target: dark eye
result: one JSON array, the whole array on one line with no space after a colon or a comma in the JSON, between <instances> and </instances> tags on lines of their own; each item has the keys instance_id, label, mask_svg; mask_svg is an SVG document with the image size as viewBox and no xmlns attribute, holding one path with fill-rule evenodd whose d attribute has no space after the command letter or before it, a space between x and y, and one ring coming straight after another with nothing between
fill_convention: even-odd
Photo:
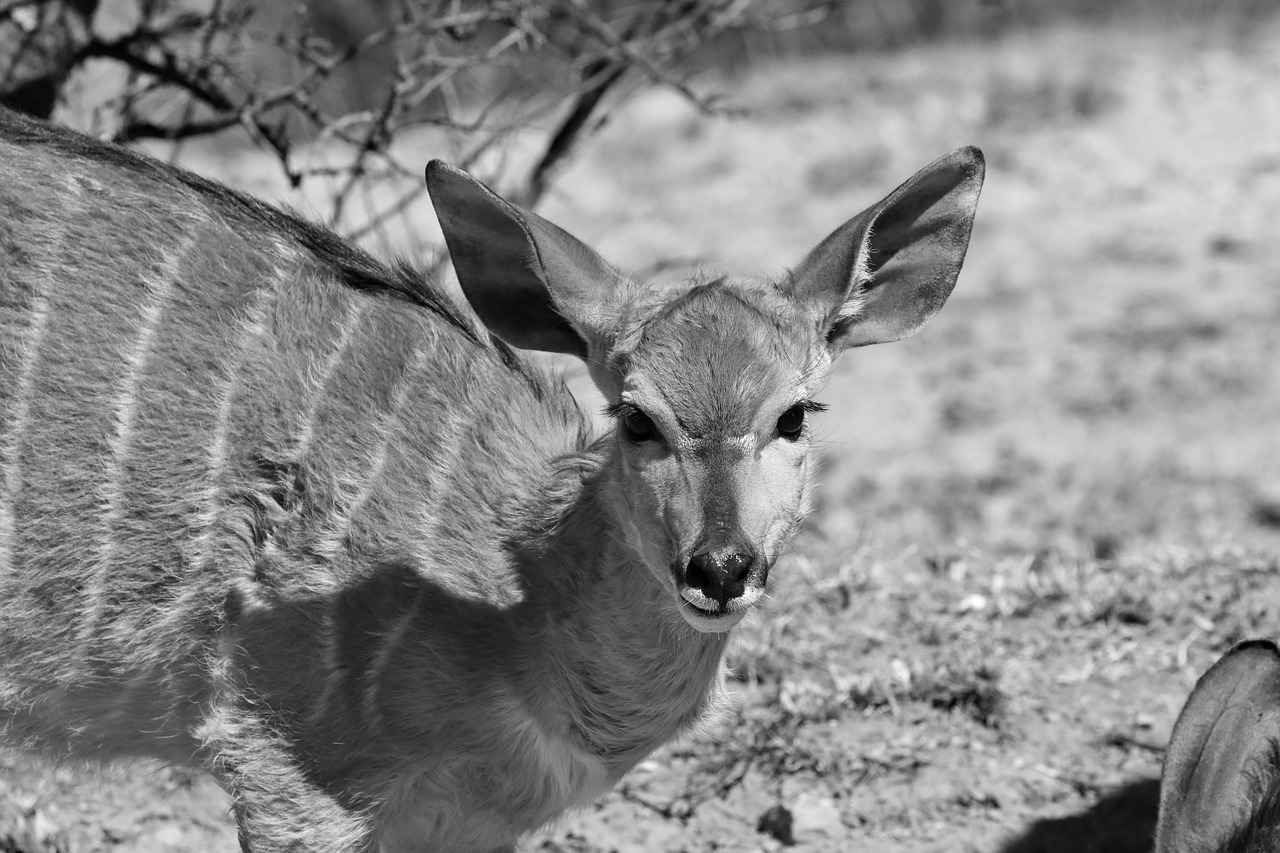
<instances>
[{"instance_id":1,"label":"dark eye","mask_svg":"<svg viewBox=\"0 0 1280 853\"><path fill-rule=\"evenodd\" d=\"M777 422L777 431L780 436L793 441L798 439L803 431L807 406L803 403L798 403L785 411L779 418Z\"/></svg>"},{"instance_id":2,"label":"dark eye","mask_svg":"<svg viewBox=\"0 0 1280 853\"><path fill-rule=\"evenodd\" d=\"M633 407L628 407L622 411L620 420L626 437L633 442L642 442L654 439L658 434L657 428L652 419L643 412Z\"/></svg>"}]
</instances>

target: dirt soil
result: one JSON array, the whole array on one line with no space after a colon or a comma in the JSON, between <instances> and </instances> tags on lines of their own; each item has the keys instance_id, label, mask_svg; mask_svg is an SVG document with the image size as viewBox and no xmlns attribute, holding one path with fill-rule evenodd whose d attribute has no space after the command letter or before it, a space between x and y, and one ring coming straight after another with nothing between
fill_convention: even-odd
<instances>
[{"instance_id":1,"label":"dirt soil","mask_svg":"<svg viewBox=\"0 0 1280 853\"><path fill-rule=\"evenodd\" d=\"M1140 853L1150 848L1163 746L1193 680L1237 639L1280 634L1280 238L1280 28L1183 30L1058 29L997 39L764 65L720 84L749 114L735 121L697 115L674 94L652 93L633 103L562 180L544 212L628 267L666 277L694 265L731 271L781 271L832 229L936 156L965 143L983 146L990 166L969 260L950 304L916 339L847 354L823 393L824 485L813 519L771 578L771 602L738 636L730 657L735 701L723 720L646 760L612 795L527 840L526 851L931 851ZM236 850L226 799L206 777L143 764L109 771L41 770L0 754L0 851ZM599 405L576 366L565 365L588 407Z\"/></svg>"}]
</instances>

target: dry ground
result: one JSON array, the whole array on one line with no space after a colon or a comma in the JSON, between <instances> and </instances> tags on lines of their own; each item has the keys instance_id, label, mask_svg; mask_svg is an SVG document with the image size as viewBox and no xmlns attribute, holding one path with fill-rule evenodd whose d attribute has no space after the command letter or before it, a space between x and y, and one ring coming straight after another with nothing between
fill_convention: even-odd
<instances>
[{"instance_id":1,"label":"dry ground","mask_svg":"<svg viewBox=\"0 0 1280 853\"><path fill-rule=\"evenodd\" d=\"M1237 638L1280 633L1280 98L1280 27L1244 31L1055 30L984 43L929 45L891 54L826 57L759 68L724 85L751 114L733 122L696 116L675 97L656 92L633 104L563 180L545 212L620 262L640 271L695 264L735 271L780 270L841 222L937 155L965 143L984 147L990 168L969 261L949 307L916 339L847 354L823 394L826 467L821 503L793 553L774 573L768 610L740 632L731 660L737 704L728 719L647 761L611 796L530 840L528 851L807 850L1139 853L1149 848L1162 746L1193 679ZM208 780L145 765L87 779L66 768L48 775L0 759L0 850L53 838L72 851L234 850L225 801Z\"/></svg>"}]
</instances>

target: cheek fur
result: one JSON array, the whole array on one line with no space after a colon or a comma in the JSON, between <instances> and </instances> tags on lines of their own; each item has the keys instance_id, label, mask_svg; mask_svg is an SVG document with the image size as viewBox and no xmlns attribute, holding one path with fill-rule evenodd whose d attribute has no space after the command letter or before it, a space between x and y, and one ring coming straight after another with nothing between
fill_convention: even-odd
<instances>
[{"instance_id":1,"label":"cheek fur","mask_svg":"<svg viewBox=\"0 0 1280 853\"><path fill-rule=\"evenodd\" d=\"M733 523L771 560L780 554L807 509L811 455L806 445L776 441L735 464L730 478L718 478L673 454L659 458L647 458L631 453L620 486L629 509L627 524L631 545L653 572L666 576L672 564L689 557L706 533L707 508L724 496L709 493L710 483L719 481L721 489L732 489Z\"/></svg>"},{"instance_id":2,"label":"cheek fur","mask_svg":"<svg viewBox=\"0 0 1280 853\"><path fill-rule=\"evenodd\" d=\"M742 528L771 559L777 556L806 512L810 487L810 455L806 448L775 442L761 452L747 481L739 484Z\"/></svg>"},{"instance_id":3,"label":"cheek fur","mask_svg":"<svg viewBox=\"0 0 1280 853\"><path fill-rule=\"evenodd\" d=\"M652 572L664 576L669 573L669 565L677 556L678 542L671 528L672 519L679 514L672 511L671 501L673 481L672 466L668 460L630 460L620 486L630 513L625 521L633 549L640 554Z\"/></svg>"}]
</instances>

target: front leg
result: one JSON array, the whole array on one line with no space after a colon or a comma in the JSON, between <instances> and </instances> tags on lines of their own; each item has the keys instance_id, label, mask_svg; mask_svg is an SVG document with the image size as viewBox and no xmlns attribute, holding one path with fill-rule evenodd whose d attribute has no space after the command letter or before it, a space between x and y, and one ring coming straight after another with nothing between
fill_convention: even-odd
<instances>
[{"instance_id":1,"label":"front leg","mask_svg":"<svg viewBox=\"0 0 1280 853\"><path fill-rule=\"evenodd\" d=\"M290 745L257 708L238 708L219 712L206 724L206 765L232 797L242 852L256 853L375 853L373 822L365 811L345 805L310 777Z\"/></svg>"}]
</instances>

